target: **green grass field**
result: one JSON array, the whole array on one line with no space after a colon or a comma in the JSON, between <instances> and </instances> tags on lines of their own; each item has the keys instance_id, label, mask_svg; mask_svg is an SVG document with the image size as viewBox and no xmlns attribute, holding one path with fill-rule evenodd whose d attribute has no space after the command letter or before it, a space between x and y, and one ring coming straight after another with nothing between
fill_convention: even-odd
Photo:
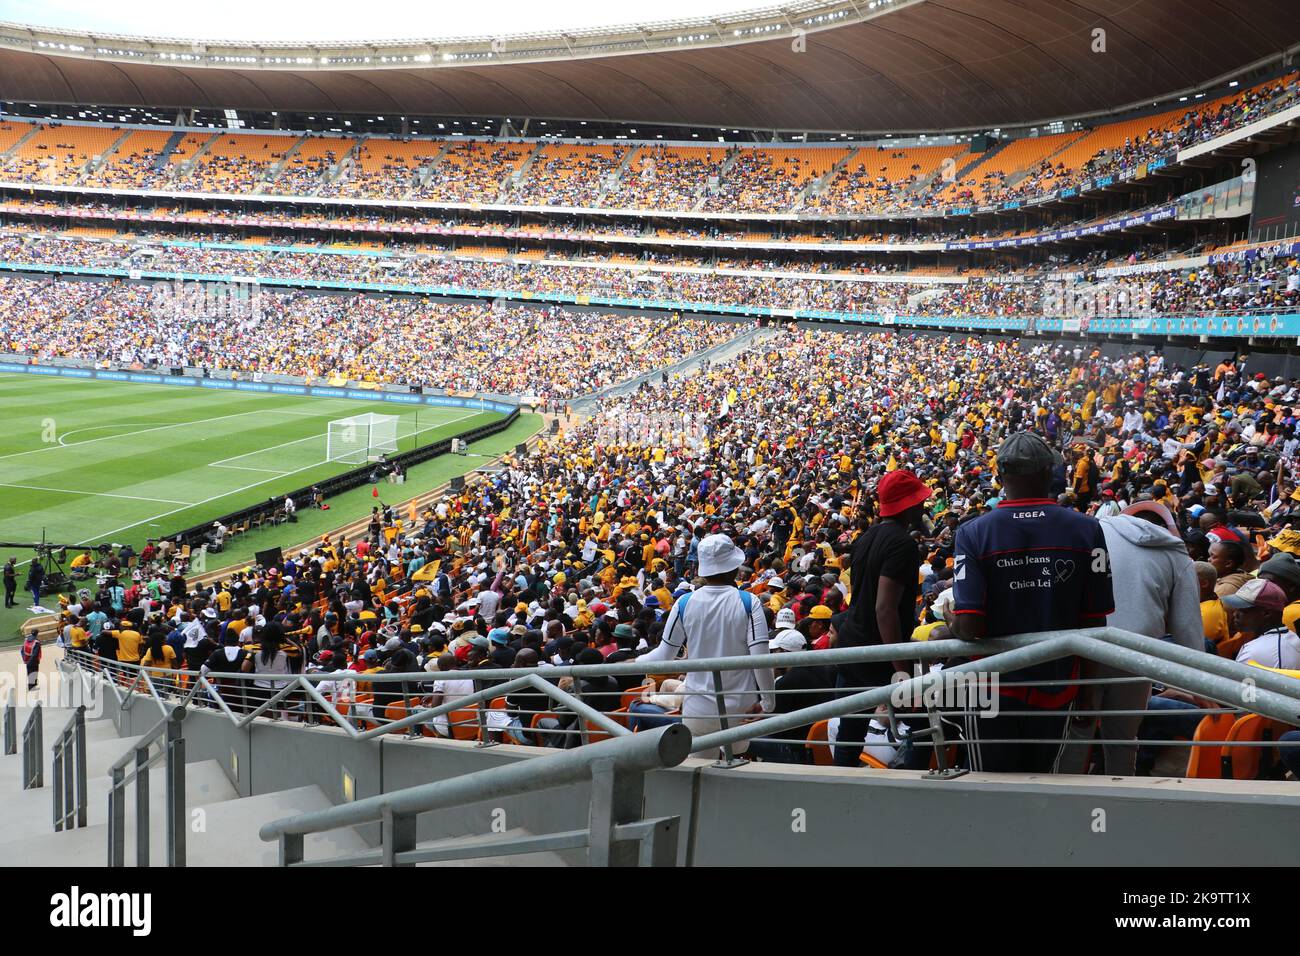
<instances>
[{"instance_id":1,"label":"green grass field","mask_svg":"<svg viewBox=\"0 0 1300 956\"><path fill-rule=\"evenodd\" d=\"M138 550L148 539L175 532L356 467L326 460L326 434L328 421L371 411L397 415L400 452L500 419L498 413L388 403L261 394L10 374L0 374L0 540L16 542L47 540L58 544L132 543ZM437 469L417 465L405 486L381 485L381 493L397 501L426 489L416 477L448 472L427 487L475 467L477 460L445 455L453 460ZM325 520L324 531L364 514L364 508L338 508L332 499L330 512L313 512L312 523ZM282 530L297 542L311 535L303 520ZM541 424L531 415L526 428L512 429L509 438L520 442ZM24 564L31 550L0 550L0 561L15 553ZM244 536L264 538L262 546L275 543L266 531Z\"/></svg>"}]
</instances>

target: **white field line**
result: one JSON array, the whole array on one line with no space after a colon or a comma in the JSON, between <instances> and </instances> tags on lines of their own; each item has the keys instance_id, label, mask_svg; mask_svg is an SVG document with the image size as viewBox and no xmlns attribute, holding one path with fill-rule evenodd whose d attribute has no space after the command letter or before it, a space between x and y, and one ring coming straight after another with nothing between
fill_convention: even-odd
<instances>
[{"instance_id":1,"label":"white field line","mask_svg":"<svg viewBox=\"0 0 1300 956\"><path fill-rule=\"evenodd\" d=\"M267 410L259 410L231 414L206 419L181 422L148 428L132 432L120 433L68 444L55 444L36 449L32 449L0 456L0 460L10 459L57 449L74 448L107 440L116 440L166 429L207 423L254 414L268 414Z\"/></svg>"},{"instance_id":2,"label":"white field line","mask_svg":"<svg viewBox=\"0 0 1300 956\"><path fill-rule=\"evenodd\" d=\"M208 463L211 467L238 467L226 465L227 462L237 461L243 458L249 457L280 448L325 438L327 433L321 433L267 447ZM271 470L269 469L248 469L252 470Z\"/></svg>"},{"instance_id":3,"label":"white field line","mask_svg":"<svg viewBox=\"0 0 1300 956\"><path fill-rule=\"evenodd\" d=\"M70 436L87 431L99 431L116 428L130 428L142 425L149 426L157 425L165 427L170 423L135 422L137 423L126 423L115 425L106 425L88 426L71 430L58 436L57 443L61 446L69 446L67 440ZM75 442L71 445L82 444L79 442ZM124 437L121 435L115 435L112 437Z\"/></svg>"},{"instance_id":4,"label":"white field line","mask_svg":"<svg viewBox=\"0 0 1300 956\"><path fill-rule=\"evenodd\" d=\"M156 498L137 495L128 495L108 493L104 493L12 483L0 483L0 487L31 490L56 493L125 499L126 500L147 501L183 505L187 505L191 503L170 499Z\"/></svg>"},{"instance_id":5,"label":"white field line","mask_svg":"<svg viewBox=\"0 0 1300 956\"><path fill-rule=\"evenodd\" d=\"M243 470L281 475L289 473L279 470L235 465L219 463L209 463L209 467L213 467L236 470Z\"/></svg>"},{"instance_id":6,"label":"white field line","mask_svg":"<svg viewBox=\"0 0 1300 956\"><path fill-rule=\"evenodd\" d=\"M269 482L320 466L323 462L317 462L238 488L223 492L187 506L152 516L130 524L104 532L97 536L99 539L108 538L135 527L154 522L192 507L196 507L261 486ZM482 413L477 411L448 421L417 430L422 431L445 426ZM97 538L91 538L78 542L78 546L93 542Z\"/></svg>"}]
</instances>

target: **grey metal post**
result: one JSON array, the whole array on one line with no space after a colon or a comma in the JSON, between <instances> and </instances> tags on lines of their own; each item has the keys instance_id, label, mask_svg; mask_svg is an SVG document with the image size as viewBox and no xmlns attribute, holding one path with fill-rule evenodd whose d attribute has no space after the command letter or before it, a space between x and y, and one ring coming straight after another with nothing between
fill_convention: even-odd
<instances>
[{"instance_id":1,"label":"grey metal post","mask_svg":"<svg viewBox=\"0 0 1300 956\"><path fill-rule=\"evenodd\" d=\"M108 867L123 867L125 863L124 833L125 827L125 768L116 767L111 770L111 788L108 796L109 802Z\"/></svg>"},{"instance_id":2,"label":"grey metal post","mask_svg":"<svg viewBox=\"0 0 1300 956\"><path fill-rule=\"evenodd\" d=\"M589 823L590 836L588 860L590 866L637 866L639 859L639 846L637 841L615 839L615 826L640 821L644 802L644 771L618 771L616 761L610 756L593 763L591 767L592 778Z\"/></svg>"},{"instance_id":3,"label":"grey metal post","mask_svg":"<svg viewBox=\"0 0 1300 956\"><path fill-rule=\"evenodd\" d=\"M587 721L580 712L577 716L577 725L579 734L580 745L587 746L590 742ZM570 694L581 704L586 703L582 700L580 683L582 677L574 677L572 683L572 688ZM567 747L567 740L564 745Z\"/></svg>"},{"instance_id":4,"label":"grey metal post","mask_svg":"<svg viewBox=\"0 0 1300 956\"><path fill-rule=\"evenodd\" d=\"M135 753L136 817L137 840L136 867L148 867L150 863L149 800L149 747L137 747Z\"/></svg>"},{"instance_id":5,"label":"grey metal post","mask_svg":"<svg viewBox=\"0 0 1300 956\"><path fill-rule=\"evenodd\" d=\"M302 862L304 857L304 835L296 833L285 833L280 836L278 865L282 867L292 866Z\"/></svg>"},{"instance_id":6,"label":"grey metal post","mask_svg":"<svg viewBox=\"0 0 1300 956\"><path fill-rule=\"evenodd\" d=\"M87 827L88 784L86 750L87 746L86 737L85 708L84 704L79 706L76 716L74 747L74 753L76 764L76 804L77 808L76 827L81 828Z\"/></svg>"},{"instance_id":7,"label":"grey metal post","mask_svg":"<svg viewBox=\"0 0 1300 956\"><path fill-rule=\"evenodd\" d=\"M53 822L55 832L59 832L63 829L64 811L63 797L65 784L63 755L66 738L66 733L60 735L59 741L53 749L53 775L54 779L53 794Z\"/></svg>"},{"instance_id":8,"label":"grey metal post","mask_svg":"<svg viewBox=\"0 0 1300 956\"><path fill-rule=\"evenodd\" d=\"M416 849L416 828L417 818L415 814L395 814L391 807L385 807L382 813L381 822L381 843L384 867L402 866L414 866L414 863L397 863L396 858L397 854Z\"/></svg>"},{"instance_id":9,"label":"grey metal post","mask_svg":"<svg viewBox=\"0 0 1300 956\"><path fill-rule=\"evenodd\" d=\"M166 784L167 863L169 867L186 867L186 823L185 766L185 744L179 723L169 723L165 772Z\"/></svg>"},{"instance_id":10,"label":"grey metal post","mask_svg":"<svg viewBox=\"0 0 1300 956\"><path fill-rule=\"evenodd\" d=\"M680 817L673 816L650 821L650 830L640 841L638 865L642 867L673 867L677 866L680 822Z\"/></svg>"},{"instance_id":11,"label":"grey metal post","mask_svg":"<svg viewBox=\"0 0 1300 956\"><path fill-rule=\"evenodd\" d=\"M722 685L722 672L715 669L712 673L714 688L715 703L717 710L720 730L725 731L729 729L730 723L726 714L725 701ZM723 758L716 766L730 767L747 762L734 756L732 743L727 742L722 746Z\"/></svg>"},{"instance_id":12,"label":"grey metal post","mask_svg":"<svg viewBox=\"0 0 1300 956\"><path fill-rule=\"evenodd\" d=\"M479 739L476 746L480 748L490 746L492 742L489 737L486 719L486 711L491 699L485 699L476 704L475 711ZM474 687L476 692L484 689L475 680Z\"/></svg>"},{"instance_id":13,"label":"grey metal post","mask_svg":"<svg viewBox=\"0 0 1300 956\"><path fill-rule=\"evenodd\" d=\"M42 706L38 701L23 728L23 789L34 789L43 787L44 776L43 771L43 715Z\"/></svg>"},{"instance_id":14,"label":"grey metal post","mask_svg":"<svg viewBox=\"0 0 1300 956\"><path fill-rule=\"evenodd\" d=\"M16 754L18 745L16 721L16 707L14 702L15 692L11 688L4 708L3 717L3 755L11 755Z\"/></svg>"},{"instance_id":15,"label":"grey metal post","mask_svg":"<svg viewBox=\"0 0 1300 956\"><path fill-rule=\"evenodd\" d=\"M928 693L925 698L925 704L936 761L936 768L925 775L922 779L949 779L967 774L967 770L947 767L946 740L942 725L942 721L937 711L933 693Z\"/></svg>"}]
</instances>

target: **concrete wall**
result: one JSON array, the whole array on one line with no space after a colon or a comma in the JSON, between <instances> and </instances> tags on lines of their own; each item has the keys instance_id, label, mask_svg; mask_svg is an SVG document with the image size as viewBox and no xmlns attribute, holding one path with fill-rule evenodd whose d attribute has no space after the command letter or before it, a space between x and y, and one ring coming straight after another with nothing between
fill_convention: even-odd
<instances>
[{"instance_id":1,"label":"concrete wall","mask_svg":"<svg viewBox=\"0 0 1300 956\"><path fill-rule=\"evenodd\" d=\"M1300 840L1300 784L1281 782L1228 782L1166 778L1131 779L972 774L946 781L926 780L921 774L759 764L721 770L702 760L687 760L682 766L647 776L646 815L682 817L679 862L696 865L895 865L899 864L1144 866L1293 865ZM240 731L218 712L196 709L184 722L188 761L218 760L242 796L316 784L336 803L343 801L343 767L354 777L356 799L522 760L545 759L547 751L511 746L479 747L472 743L388 736L375 741L355 742L336 729L263 721ZM588 821L589 787L583 785L426 814L419 820L419 839L492 833L493 810L503 811L505 827L541 833L580 828ZM141 733L160 719L157 704L144 700L123 715L108 701L123 735ZM374 845L377 828L370 827L361 835Z\"/></svg>"}]
</instances>

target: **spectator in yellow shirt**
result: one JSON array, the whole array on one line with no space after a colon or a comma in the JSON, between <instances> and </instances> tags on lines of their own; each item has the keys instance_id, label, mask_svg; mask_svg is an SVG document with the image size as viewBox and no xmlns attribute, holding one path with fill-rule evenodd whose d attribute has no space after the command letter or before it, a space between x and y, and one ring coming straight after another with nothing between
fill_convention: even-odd
<instances>
[{"instance_id":1,"label":"spectator in yellow shirt","mask_svg":"<svg viewBox=\"0 0 1300 956\"><path fill-rule=\"evenodd\" d=\"M1222 641L1230 637L1230 631L1227 610L1215 591L1218 575L1214 566L1208 562L1201 561L1193 563L1200 590L1200 606L1205 639L1216 646Z\"/></svg>"}]
</instances>

